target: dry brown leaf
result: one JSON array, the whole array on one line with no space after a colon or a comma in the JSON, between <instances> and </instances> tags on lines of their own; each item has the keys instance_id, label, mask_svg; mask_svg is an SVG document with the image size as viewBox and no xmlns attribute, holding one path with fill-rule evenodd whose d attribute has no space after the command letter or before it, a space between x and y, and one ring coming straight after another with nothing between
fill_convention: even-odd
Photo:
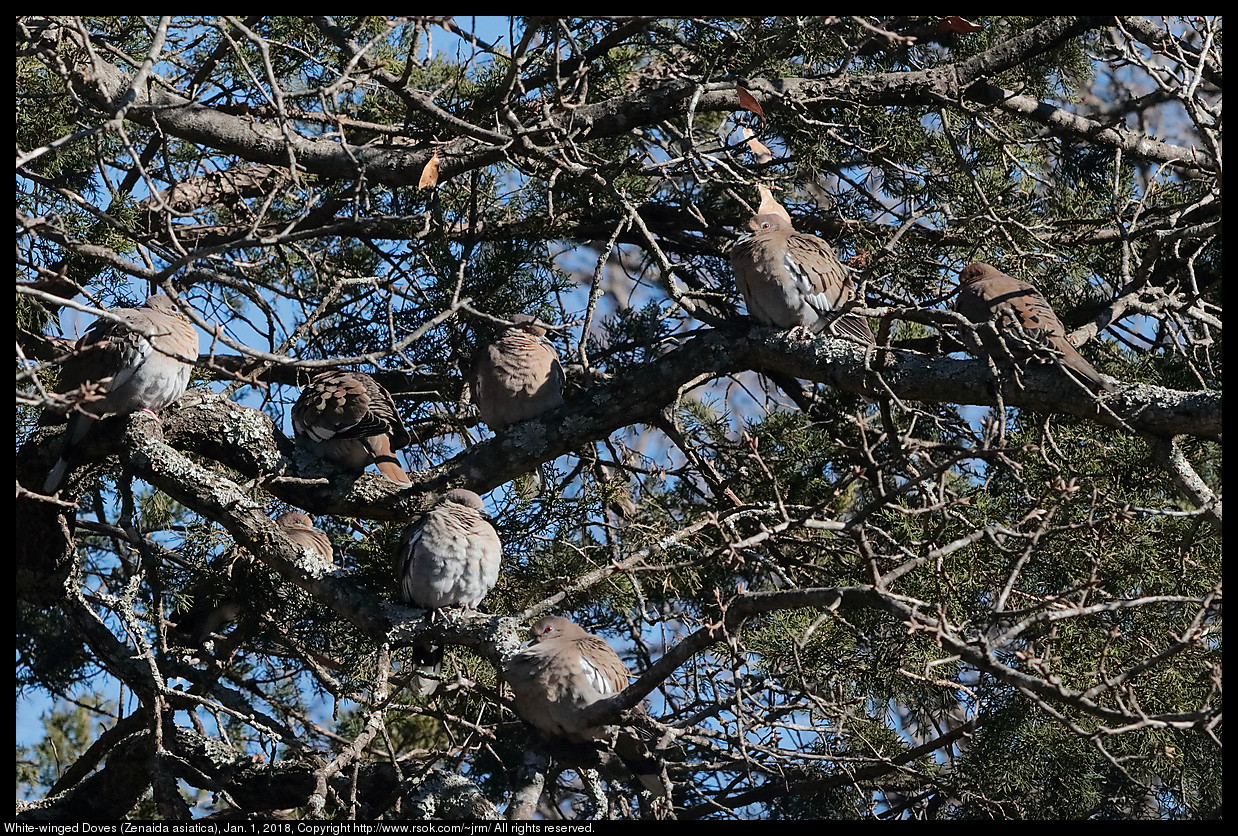
<instances>
[{"instance_id":1,"label":"dry brown leaf","mask_svg":"<svg viewBox=\"0 0 1238 836\"><path fill-rule=\"evenodd\" d=\"M976 32L982 30L982 26L972 22L960 16L945 16L938 24L940 30L942 31L960 34Z\"/></svg>"},{"instance_id":2,"label":"dry brown leaf","mask_svg":"<svg viewBox=\"0 0 1238 836\"><path fill-rule=\"evenodd\" d=\"M440 161L437 149L424 167L419 178L418 185L418 189L434 188L438 181Z\"/></svg>"},{"instance_id":3,"label":"dry brown leaf","mask_svg":"<svg viewBox=\"0 0 1238 836\"><path fill-rule=\"evenodd\" d=\"M754 132L746 126L742 126L742 134L744 139L756 161L761 164L770 163L773 159L773 154L765 145L755 138Z\"/></svg>"},{"instance_id":4,"label":"dry brown leaf","mask_svg":"<svg viewBox=\"0 0 1238 836\"><path fill-rule=\"evenodd\" d=\"M736 87L739 103L742 108L759 116L764 121L764 114L760 104L752 95L751 93L741 86Z\"/></svg>"}]
</instances>

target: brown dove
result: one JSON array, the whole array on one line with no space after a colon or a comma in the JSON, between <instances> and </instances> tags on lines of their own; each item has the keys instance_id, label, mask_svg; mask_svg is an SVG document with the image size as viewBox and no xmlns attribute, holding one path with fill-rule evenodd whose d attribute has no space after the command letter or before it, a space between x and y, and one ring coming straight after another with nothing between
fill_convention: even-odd
<instances>
[{"instance_id":1,"label":"brown dove","mask_svg":"<svg viewBox=\"0 0 1238 836\"><path fill-rule=\"evenodd\" d=\"M498 432L515 423L530 419L563 404L564 374L557 352L544 337L546 330L534 317L524 314L516 314L501 336L482 351L475 363L471 385L473 397L482 419L493 431Z\"/></svg>"},{"instance_id":2,"label":"brown dove","mask_svg":"<svg viewBox=\"0 0 1238 836\"><path fill-rule=\"evenodd\" d=\"M475 492L463 489L450 491L418 521L405 529L398 547L397 574L403 601L413 607L434 610L458 606L475 610L497 581L502 555L502 545L496 530L483 514L483 500ZM421 696L430 696L436 691L444 650L431 644L414 647L414 659L418 668L431 675L414 677L413 688Z\"/></svg>"},{"instance_id":3,"label":"brown dove","mask_svg":"<svg viewBox=\"0 0 1238 836\"><path fill-rule=\"evenodd\" d=\"M368 374L354 371L336 370L317 374L302 391L292 410L294 433L311 452L350 471L361 472L372 462L391 481L406 485L412 483L393 452L408 445L411 439L402 422L391 395Z\"/></svg>"},{"instance_id":4,"label":"brown dove","mask_svg":"<svg viewBox=\"0 0 1238 836\"><path fill-rule=\"evenodd\" d=\"M236 545L220 557L222 575L227 576L227 588L214 590L214 595L204 594L194 600L188 608L173 614L170 619L175 625L176 632L191 646L200 646L212 636L242 617L245 609L245 596L256 583L255 563L248 551ZM275 521L287 539L315 559L314 563L320 571L328 571L334 566L334 555L330 539L326 533L316 528L308 515L300 511L289 511L278 516Z\"/></svg>"},{"instance_id":5,"label":"brown dove","mask_svg":"<svg viewBox=\"0 0 1238 836\"><path fill-rule=\"evenodd\" d=\"M830 246L820 238L795 231L789 216L767 189L762 188L762 203L731 250L730 261L737 285L745 300L750 314L762 323L785 329L803 327L814 333L823 333L865 345L875 345L875 339L866 318L852 314L838 314L839 310L856 295L849 269L838 260Z\"/></svg>"},{"instance_id":6,"label":"brown dove","mask_svg":"<svg viewBox=\"0 0 1238 836\"><path fill-rule=\"evenodd\" d=\"M643 784L658 794L666 792L660 776L663 769L644 744L633 733L618 735L615 726L590 726L581 719L581 712L589 705L623 691L629 684L629 669L605 640L588 632L565 617L551 616L539 620L531 629L532 642L509 658L504 665L504 678L512 690L516 711L523 720L549 737L580 743L615 739L616 752Z\"/></svg>"},{"instance_id":7,"label":"brown dove","mask_svg":"<svg viewBox=\"0 0 1238 836\"><path fill-rule=\"evenodd\" d=\"M115 318L98 318L76 343L72 353L62 363L56 390L64 394L83 387L88 394L70 414L61 452L44 483L44 492L50 494L57 490L76 447L96 420L105 416L145 411L153 414L173 403L185 392L198 351L198 333L169 297L159 294L149 297L141 307L116 309L110 312Z\"/></svg>"},{"instance_id":8,"label":"brown dove","mask_svg":"<svg viewBox=\"0 0 1238 836\"><path fill-rule=\"evenodd\" d=\"M959 276L959 290L954 305L956 311L974 323L993 322L1003 336L1002 345L990 345L991 340L986 341L986 349L995 356L1001 357L1007 354L1017 359L1027 358L1048 347L1062 353L1061 363L1092 387L1104 391L1112 391L1114 386L1103 378L1067 339L1066 330L1045 299L1031 284L1004 274L989 264L976 262L964 267Z\"/></svg>"}]
</instances>

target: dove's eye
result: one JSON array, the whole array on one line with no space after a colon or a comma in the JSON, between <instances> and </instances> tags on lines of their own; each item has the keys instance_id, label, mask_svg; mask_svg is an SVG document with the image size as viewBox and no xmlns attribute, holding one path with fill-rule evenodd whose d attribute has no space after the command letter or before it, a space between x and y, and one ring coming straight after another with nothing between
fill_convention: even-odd
<instances>
[{"instance_id":1,"label":"dove's eye","mask_svg":"<svg viewBox=\"0 0 1238 836\"><path fill-rule=\"evenodd\" d=\"M766 229L771 228L771 224L768 222L762 222L761 225L761 229Z\"/></svg>"}]
</instances>

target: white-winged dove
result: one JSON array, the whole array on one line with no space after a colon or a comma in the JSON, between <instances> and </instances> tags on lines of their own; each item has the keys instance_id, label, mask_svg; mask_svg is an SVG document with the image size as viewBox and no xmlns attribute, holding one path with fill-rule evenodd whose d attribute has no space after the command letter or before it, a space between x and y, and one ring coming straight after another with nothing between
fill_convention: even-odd
<instances>
[{"instance_id":1,"label":"white-winged dove","mask_svg":"<svg viewBox=\"0 0 1238 836\"><path fill-rule=\"evenodd\" d=\"M193 646L200 646L209 638L242 617L246 606L245 597L257 580L255 562L250 553L239 546L233 546L219 558L221 573L227 578L226 589L216 589L213 595L204 590L202 595L194 600L188 608L173 614L170 619L184 641ZM289 511L279 515L275 520L285 537L313 559L318 571L327 572L334 566L334 554L329 535L315 527L311 518L302 511Z\"/></svg>"},{"instance_id":2,"label":"white-winged dove","mask_svg":"<svg viewBox=\"0 0 1238 836\"><path fill-rule=\"evenodd\" d=\"M328 571L334 566L334 551L329 537L326 533L315 527L311 518L306 513L299 511L288 511L278 516L275 521L281 528L286 537L303 551L319 559L317 562L319 570Z\"/></svg>"},{"instance_id":3,"label":"white-winged dove","mask_svg":"<svg viewBox=\"0 0 1238 836\"><path fill-rule=\"evenodd\" d=\"M473 398L482 419L493 431L498 432L515 423L533 418L563 404L564 373L555 349L544 337L546 330L533 316L518 314L512 317L512 325L504 330L501 336L483 350L475 361L471 383Z\"/></svg>"},{"instance_id":4,"label":"white-winged dove","mask_svg":"<svg viewBox=\"0 0 1238 836\"><path fill-rule=\"evenodd\" d=\"M526 722L548 735L576 742L603 739L609 735L606 729L583 724L581 710L597 701L621 692L629 683L629 669L605 640L588 632L565 617L553 616L539 620L531 629L532 643L512 656L506 664L505 677L513 692L517 712Z\"/></svg>"},{"instance_id":5,"label":"white-winged dove","mask_svg":"<svg viewBox=\"0 0 1238 836\"><path fill-rule=\"evenodd\" d=\"M822 333L871 346L875 340L867 320L855 314L839 314L840 309L855 296L855 290L849 269L838 260L830 246L820 238L795 231L787 212L766 189L762 189L763 202L748 223L748 231L741 235L731 249L730 261L737 285L745 300L750 314L762 323L785 329L803 327L814 333Z\"/></svg>"},{"instance_id":6,"label":"white-winged dove","mask_svg":"<svg viewBox=\"0 0 1238 836\"><path fill-rule=\"evenodd\" d=\"M70 414L61 452L44 483L44 492L50 494L58 489L74 450L96 420L108 415L146 411L154 414L177 400L186 391L194 362L198 356L198 336L196 330L168 296L158 294L148 298L141 307L134 309L115 309L109 313L120 319L102 318L96 320L78 340L71 355L62 362L56 390L64 394L86 386L89 394Z\"/></svg>"},{"instance_id":7,"label":"white-winged dove","mask_svg":"<svg viewBox=\"0 0 1238 836\"><path fill-rule=\"evenodd\" d=\"M1111 392L1115 387L1100 375L1067 338L1065 328L1044 297L1029 283L1006 275L989 264L976 262L968 265L960 272L958 294L954 304L955 310L974 323L992 322L1001 334L1003 346L986 344L986 349L996 357L1008 354L1016 359L1025 359L1048 347L1060 352L1062 364L1083 379L1090 387Z\"/></svg>"},{"instance_id":8,"label":"white-winged dove","mask_svg":"<svg viewBox=\"0 0 1238 836\"><path fill-rule=\"evenodd\" d=\"M502 555L502 545L496 530L483 514L483 501L476 493L462 488L450 491L418 521L405 529L398 547L397 575L403 601L411 606L432 610L459 606L475 610L497 581ZM414 677L413 688L421 696L431 696L437 688L443 653L442 647L420 645L414 648L414 660L418 669L432 675Z\"/></svg>"},{"instance_id":9,"label":"white-winged dove","mask_svg":"<svg viewBox=\"0 0 1238 836\"><path fill-rule=\"evenodd\" d=\"M512 691L516 711L523 720L549 737L579 743L614 741L616 753L646 787L660 795L666 792L661 776L663 768L636 733L619 734L615 726L589 725L582 718L582 711L593 703L622 692L629 684L629 670L605 639L588 632L565 617L551 616L539 620L531 629L532 642L510 657L504 664L504 677Z\"/></svg>"},{"instance_id":10,"label":"white-winged dove","mask_svg":"<svg viewBox=\"0 0 1238 836\"><path fill-rule=\"evenodd\" d=\"M369 375L361 372L337 370L317 374L302 391L292 410L294 433L311 452L350 471L361 472L372 462L391 481L404 485L412 483L393 452L407 445L411 439L402 422L391 395Z\"/></svg>"}]
</instances>

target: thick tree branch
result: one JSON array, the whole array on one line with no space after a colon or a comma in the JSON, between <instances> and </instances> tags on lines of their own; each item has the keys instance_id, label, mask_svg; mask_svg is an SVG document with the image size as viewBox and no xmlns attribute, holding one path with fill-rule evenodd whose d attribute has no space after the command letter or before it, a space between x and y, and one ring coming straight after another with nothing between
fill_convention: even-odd
<instances>
[{"instance_id":1,"label":"thick tree branch","mask_svg":"<svg viewBox=\"0 0 1238 836\"><path fill-rule=\"evenodd\" d=\"M117 821L126 817L138 802L151 782L147 765L154 751L154 735L148 731L130 736L114 748L105 766L63 793L45 798L34 804L18 802L17 821L26 822L75 820L79 821Z\"/></svg>"},{"instance_id":2,"label":"thick tree branch","mask_svg":"<svg viewBox=\"0 0 1238 836\"><path fill-rule=\"evenodd\" d=\"M998 381L984 360L935 357L896 351L885 352L885 363L852 344L827 338L801 340L770 328L738 325L733 328L702 331L642 370L639 376L622 375L592 388L554 412L513 427L430 470L413 473L414 487L399 492L378 476L366 475L356 479L324 474L322 462L296 450L262 413L195 391L164 414L169 436L181 448L204 454L250 478L263 478L266 488L285 501L319 514L338 514L369 519L406 519L428 505L428 496L458 485L485 492L588 442L604 438L617 429L651 420L680 397L682 388L703 375L721 375L750 369L822 382L857 395L882 398L888 390L900 399L991 406L1001 403L1045 414L1064 414L1151 436L1194 435L1208 438L1221 433L1222 395L1219 391L1180 392L1146 385L1131 385L1099 403L1087 390L1073 385L1054 364L1027 366ZM53 438L19 455L18 471L33 481L55 456ZM97 455L115 447L115 436L97 432L82 452Z\"/></svg>"},{"instance_id":3,"label":"thick tree branch","mask_svg":"<svg viewBox=\"0 0 1238 836\"><path fill-rule=\"evenodd\" d=\"M1014 113L1036 119L1063 133L1114 147L1141 159L1215 171L1215 162L1200 152L1160 142L1117 128L1109 128L1009 93L979 80L1042 53L1072 36L1112 21L1112 17L1050 19L985 53L962 62L922 71L819 79L743 79L699 84L684 80L672 80L628 96L587 105L548 117L528 134L575 135L578 142L616 136L686 114L690 105L698 112L732 112L742 109L735 84L741 84L762 103L791 99L810 110L864 104L877 106L943 104L953 107L965 97L1009 107ZM321 176L348 180L364 172L367 179L393 186L416 185L430 156L439 155L440 182L469 169L498 162L505 154L522 152L497 141L494 134L472 126L469 134L444 145L414 149L386 146L355 146L327 139L310 139L279 128L200 105L157 84L149 84L124 101L124 116L184 139L262 164L285 165L290 155L307 171ZM73 80L79 94L112 115L133 83L120 69L101 63L94 66L99 78L81 74ZM411 105L433 107L417 93L407 91Z\"/></svg>"}]
</instances>

